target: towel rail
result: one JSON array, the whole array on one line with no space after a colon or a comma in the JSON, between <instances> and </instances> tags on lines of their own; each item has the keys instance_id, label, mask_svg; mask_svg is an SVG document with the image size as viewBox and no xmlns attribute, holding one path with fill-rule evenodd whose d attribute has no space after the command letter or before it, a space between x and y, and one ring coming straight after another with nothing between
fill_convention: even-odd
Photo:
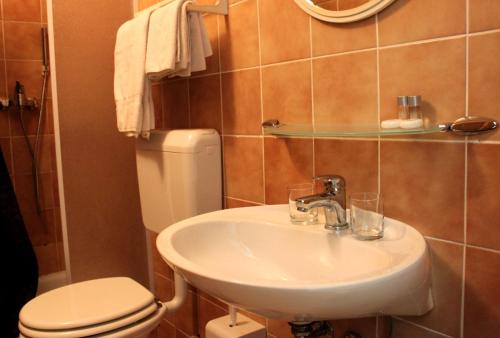
<instances>
[{"instance_id":1,"label":"towel rail","mask_svg":"<svg viewBox=\"0 0 500 338\"><path fill-rule=\"evenodd\" d=\"M219 14L226 15L228 14L228 0L219 0L213 5L198 5L194 3L189 4L187 8L189 12L190 11ZM175 0L165 0L158 3L143 10L139 11L136 10L135 16L136 16L145 10L154 10L159 8ZM134 0L134 8L138 10L138 4L139 0Z\"/></svg>"}]
</instances>

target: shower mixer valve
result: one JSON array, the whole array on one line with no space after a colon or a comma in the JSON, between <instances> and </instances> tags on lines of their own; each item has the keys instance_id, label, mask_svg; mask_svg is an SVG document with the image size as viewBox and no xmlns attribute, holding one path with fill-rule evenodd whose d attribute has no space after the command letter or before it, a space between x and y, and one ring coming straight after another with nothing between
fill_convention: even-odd
<instances>
[{"instance_id":1,"label":"shower mixer valve","mask_svg":"<svg viewBox=\"0 0 500 338\"><path fill-rule=\"evenodd\" d=\"M36 98L32 98L30 97L26 98L25 96L25 92L24 87L19 81L16 81L16 85L15 89L16 95L16 106L25 110L33 110L37 108L38 108L38 102Z\"/></svg>"},{"instance_id":2,"label":"shower mixer valve","mask_svg":"<svg viewBox=\"0 0 500 338\"><path fill-rule=\"evenodd\" d=\"M22 103L22 108L26 110L33 110L38 108L38 100L35 98L27 97L29 98L25 98L23 104Z\"/></svg>"}]
</instances>

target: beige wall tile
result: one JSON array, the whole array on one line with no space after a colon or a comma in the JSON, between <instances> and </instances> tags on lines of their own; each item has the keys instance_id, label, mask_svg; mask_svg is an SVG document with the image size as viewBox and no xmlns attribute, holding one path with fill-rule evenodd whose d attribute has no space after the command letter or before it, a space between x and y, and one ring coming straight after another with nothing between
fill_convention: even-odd
<instances>
[{"instance_id":1,"label":"beige wall tile","mask_svg":"<svg viewBox=\"0 0 500 338\"><path fill-rule=\"evenodd\" d=\"M310 62L301 62L289 63L262 68L262 90L263 100L264 120L271 119L278 119L287 123L310 124L312 119L311 109L311 77Z\"/></svg>"},{"instance_id":2,"label":"beige wall tile","mask_svg":"<svg viewBox=\"0 0 500 338\"><path fill-rule=\"evenodd\" d=\"M260 0L259 4L260 14L260 35L262 59L262 64L267 64L310 57L309 20L309 16L299 8L296 4L291 1L283 0Z\"/></svg>"},{"instance_id":3,"label":"beige wall tile","mask_svg":"<svg viewBox=\"0 0 500 338\"><path fill-rule=\"evenodd\" d=\"M260 204L243 201L232 198L226 197L225 200L225 204L224 208L227 209L234 208L247 207L260 205Z\"/></svg>"},{"instance_id":4,"label":"beige wall tile","mask_svg":"<svg viewBox=\"0 0 500 338\"><path fill-rule=\"evenodd\" d=\"M21 1L17 0L3 0L3 16L4 20L20 21L29 22L41 22L41 17L40 0L25 0Z\"/></svg>"},{"instance_id":5,"label":"beige wall tile","mask_svg":"<svg viewBox=\"0 0 500 338\"><path fill-rule=\"evenodd\" d=\"M186 300L180 308L174 315L174 322L176 329L181 331L189 337L198 334L198 323L197 312L198 296L193 292L189 291Z\"/></svg>"},{"instance_id":6,"label":"beige wall tile","mask_svg":"<svg viewBox=\"0 0 500 338\"><path fill-rule=\"evenodd\" d=\"M57 243L54 215L54 209L48 209L43 211L42 211L40 215L36 212L23 213L23 220L30 239L33 246L46 245L50 243Z\"/></svg>"},{"instance_id":7,"label":"beige wall tile","mask_svg":"<svg viewBox=\"0 0 500 338\"><path fill-rule=\"evenodd\" d=\"M168 280L166 277L156 273L154 275L154 283L155 287L154 294L155 292L155 297L164 302L168 301L172 299L173 295L172 289L173 285L172 281Z\"/></svg>"},{"instance_id":8,"label":"beige wall tile","mask_svg":"<svg viewBox=\"0 0 500 338\"><path fill-rule=\"evenodd\" d=\"M335 126L377 124L378 120L377 109L377 76L376 65L377 59L376 52L365 52L324 58L313 61L314 97L315 121L316 125L337 125Z\"/></svg>"},{"instance_id":9,"label":"beige wall tile","mask_svg":"<svg viewBox=\"0 0 500 338\"><path fill-rule=\"evenodd\" d=\"M392 333L391 337L404 338L440 338L444 337L441 334L432 332L427 330L399 320L393 319L392 324Z\"/></svg>"},{"instance_id":10,"label":"beige wall tile","mask_svg":"<svg viewBox=\"0 0 500 338\"><path fill-rule=\"evenodd\" d=\"M463 242L464 188L464 144L457 144L418 142L398 142L382 141L381 146L381 190L385 202L384 211L387 216L398 219L411 225L425 235L445 239Z\"/></svg>"},{"instance_id":11,"label":"beige wall tile","mask_svg":"<svg viewBox=\"0 0 500 338\"><path fill-rule=\"evenodd\" d=\"M28 174L32 174L32 158L25 140L24 137L11 137L15 172L16 175ZM38 169L40 173L46 173L52 170L52 165L51 161L53 148L52 149L53 135L42 135L39 140L39 154ZM34 147L35 141L35 137L29 137L30 144Z\"/></svg>"},{"instance_id":12,"label":"beige wall tile","mask_svg":"<svg viewBox=\"0 0 500 338\"><path fill-rule=\"evenodd\" d=\"M47 24L47 0L41 0L41 18L42 23Z\"/></svg>"},{"instance_id":13,"label":"beige wall tile","mask_svg":"<svg viewBox=\"0 0 500 338\"><path fill-rule=\"evenodd\" d=\"M371 317L369 318L348 319L344 320L335 320L331 322L334 330L333 338L343 338L350 332L354 332L360 335L364 338L376 338L376 317Z\"/></svg>"},{"instance_id":14,"label":"beige wall tile","mask_svg":"<svg viewBox=\"0 0 500 338\"><path fill-rule=\"evenodd\" d=\"M161 92L162 88L160 83L155 83L152 85L151 92L154 108L155 128L158 129L162 128L163 124L164 124L162 104L162 97L161 99L162 94Z\"/></svg>"},{"instance_id":15,"label":"beige wall tile","mask_svg":"<svg viewBox=\"0 0 500 338\"><path fill-rule=\"evenodd\" d=\"M500 55L500 33L491 34L471 37L469 43L469 114L473 116L485 116L493 118L500 119L500 106L497 104L492 104L491 99L498 96L500 85L500 58L497 56ZM499 133L495 133L481 138L500 139Z\"/></svg>"},{"instance_id":16,"label":"beige wall tile","mask_svg":"<svg viewBox=\"0 0 500 338\"><path fill-rule=\"evenodd\" d=\"M228 70L259 66L259 43L257 13L257 0L249 0L230 7L228 16L219 17L221 57L220 61L222 70Z\"/></svg>"},{"instance_id":17,"label":"beige wall tile","mask_svg":"<svg viewBox=\"0 0 500 338\"><path fill-rule=\"evenodd\" d=\"M36 212L35 197L33 187L33 180L31 174L15 176L16 184L15 189L20 209L23 215L32 212ZM40 186L40 201L42 209L49 209L53 207L52 180L52 173L42 173L39 180Z\"/></svg>"},{"instance_id":18,"label":"beige wall tile","mask_svg":"<svg viewBox=\"0 0 500 338\"><path fill-rule=\"evenodd\" d=\"M458 245L444 242L427 239L431 258L432 292L434 303L434 308L425 315L417 317L406 317L406 319L418 324L454 337L459 337L461 328L461 306L462 284L463 255L464 249L462 245Z\"/></svg>"},{"instance_id":19,"label":"beige wall tile","mask_svg":"<svg viewBox=\"0 0 500 338\"><path fill-rule=\"evenodd\" d=\"M222 74L222 89L223 111L223 134L233 134L253 135L262 134L261 122L260 81L260 73L258 69L240 71Z\"/></svg>"},{"instance_id":20,"label":"beige wall tile","mask_svg":"<svg viewBox=\"0 0 500 338\"><path fill-rule=\"evenodd\" d=\"M337 174L344 177L346 181L346 197L355 192L363 192L367 191L378 192L378 141L327 140L317 139L315 142L315 175Z\"/></svg>"},{"instance_id":21,"label":"beige wall tile","mask_svg":"<svg viewBox=\"0 0 500 338\"><path fill-rule=\"evenodd\" d=\"M311 182L313 174L313 168L312 164L313 158L313 149L312 140L308 139L299 139L289 138L285 139L271 138L266 137L264 141L265 147L264 153L265 155L265 172L266 204L272 204L287 203L288 199L287 192L287 186L297 183Z\"/></svg>"},{"instance_id":22,"label":"beige wall tile","mask_svg":"<svg viewBox=\"0 0 500 338\"><path fill-rule=\"evenodd\" d=\"M188 84L188 80L181 79L183 80L169 81L162 84L162 96L163 118L164 122L163 127L169 129L177 129L189 127L189 107Z\"/></svg>"},{"instance_id":23,"label":"beige wall tile","mask_svg":"<svg viewBox=\"0 0 500 338\"><path fill-rule=\"evenodd\" d=\"M375 18L373 17L358 22L342 24L337 24L329 23L315 19L311 20L312 30L312 42L313 56L325 55L368 48L372 48L376 46L376 33Z\"/></svg>"},{"instance_id":24,"label":"beige wall tile","mask_svg":"<svg viewBox=\"0 0 500 338\"><path fill-rule=\"evenodd\" d=\"M239 308L237 312L242 314L247 317L259 323L264 326L268 325L267 324L267 319L258 315L240 309Z\"/></svg>"},{"instance_id":25,"label":"beige wall tile","mask_svg":"<svg viewBox=\"0 0 500 338\"><path fill-rule=\"evenodd\" d=\"M381 50L380 55L380 84L381 120L397 118L397 110L396 97L402 95L422 95L422 110L426 123L434 124L446 121L452 121L465 114L465 39L450 40Z\"/></svg>"},{"instance_id":26,"label":"beige wall tile","mask_svg":"<svg viewBox=\"0 0 500 338\"><path fill-rule=\"evenodd\" d=\"M149 337L152 338L174 338L176 334L176 330L174 326L166 321L162 320L159 325L158 329L157 330L157 336Z\"/></svg>"},{"instance_id":27,"label":"beige wall tile","mask_svg":"<svg viewBox=\"0 0 500 338\"><path fill-rule=\"evenodd\" d=\"M7 61L7 86L9 93L13 93L14 91L16 81L20 81L25 88L25 93L26 97L39 97L39 92L42 85L42 77L40 76L40 72L41 66L39 61Z\"/></svg>"},{"instance_id":28,"label":"beige wall tile","mask_svg":"<svg viewBox=\"0 0 500 338\"><path fill-rule=\"evenodd\" d=\"M500 329L500 297L498 291L498 283L500 279L500 254L497 252L491 252L473 248L467 248L466 257L465 286L464 323L464 338L473 338L479 335L486 337L493 337L497 336Z\"/></svg>"},{"instance_id":29,"label":"beige wall tile","mask_svg":"<svg viewBox=\"0 0 500 338\"><path fill-rule=\"evenodd\" d=\"M498 213L498 193L500 190L500 175L499 170L500 162L499 158L500 154L500 145L476 144L470 144L468 147L468 174L467 195L468 199L467 222L467 242L471 244L500 250L500 236L496 235L500 230L500 216Z\"/></svg>"},{"instance_id":30,"label":"beige wall tile","mask_svg":"<svg viewBox=\"0 0 500 338\"><path fill-rule=\"evenodd\" d=\"M378 338L391 338L392 330L392 318L388 316L384 316L380 315L376 317L377 323L377 332Z\"/></svg>"},{"instance_id":31,"label":"beige wall tile","mask_svg":"<svg viewBox=\"0 0 500 338\"><path fill-rule=\"evenodd\" d=\"M190 126L194 128L211 128L215 129L220 133L222 132L221 117L220 79L218 75L189 79L189 88Z\"/></svg>"},{"instance_id":32,"label":"beige wall tile","mask_svg":"<svg viewBox=\"0 0 500 338\"><path fill-rule=\"evenodd\" d=\"M500 28L500 2L496 0L469 0L469 9L470 31L475 32L487 30L492 29L496 29Z\"/></svg>"},{"instance_id":33,"label":"beige wall tile","mask_svg":"<svg viewBox=\"0 0 500 338\"><path fill-rule=\"evenodd\" d=\"M432 0L398 0L379 14L379 29L380 43L382 46L412 41L441 37L451 35L461 34L465 32L465 1L447 0L434 1Z\"/></svg>"},{"instance_id":34,"label":"beige wall tile","mask_svg":"<svg viewBox=\"0 0 500 338\"><path fill-rule=\"evenodd\" d=\"M202 297L198 297L197 301L198 317L198 331L202 338L206 337L205 334L205 328L207 323L211 320L227 315L227 311L215 304Z\"/></svg>"},{"instance_id":35,"label":"beige wall tile","mask_svg":"<svg viewBox=\"0 0 500 338\"><path fill-rule=\"evenodd\" d=\"M264 196L262 150L262 138L250 138L224 137L224 151L225 183L225 195L227 196L254 202L264 202Z\"/></svg>"},{"instance_id":36,"label":"beige wall tile","mask_svg":"<svg viewBox=\"0 0 500 338\"><path fill-rule=\"evenodd\" d=\"M154 273L163 277L173 282L173 271L168 265L162 258L156 246L157 234L152 231L148 230L147 231L150 239L151 247L152 261L152 265Z\"/></svg>"},{"instance_id":37,"label":"beige wall tile","mask_svg":"<svg viewBox=\"0 0 500 338\"><path fill-rule=\"evenodd\" d=\"M38 23L10 22L4 22L5 42L5 56L7 59L28 60L37 60L41 59L41 25Z\"/></svg>"},{"instance_id":38,"label":"beige wall tile","mask_svg":"<svg viewBox=\"0 0 500 338\"><path fill-rule=\"evenodd\" d=\"M207 301L217 306L225 311L228 311L228 304L225 303L220 300L201 290L197 290L197 293L200 298L204 298Z\"/></svg>"},{"instance_id":39,"label":"beige wall tile","mask_svg":"<svg viewBox=\"0 0 500 338\"><path fill-rule=\"evenodd\" d=\"M270 319L269 318L267 328L268 330L268 334L272 334L273 336L281 338L293 338L290 327L287 321L281 320L274 320Z\"/></svg>"},{"instance_id":40,"label":"beige wall tile","mask_svg":"<svg viewBox=\"0 0 500 338\"><path fill-rule=\"evenodd\" d=\"M26 130L26 133L31 136L36 135L39 117L37 110L25 110L22 115L22 119ZM23 133L20 120L20 115L17 109L12 108L4 114L9 116L10 124L10 133L12 137L23 136ZM42 120L41 131L42 135L53 134L53 116L51 106L51 100L47 100L47 106L49 109L44 110L44 115Z\"/></svg>"}]
</instances>

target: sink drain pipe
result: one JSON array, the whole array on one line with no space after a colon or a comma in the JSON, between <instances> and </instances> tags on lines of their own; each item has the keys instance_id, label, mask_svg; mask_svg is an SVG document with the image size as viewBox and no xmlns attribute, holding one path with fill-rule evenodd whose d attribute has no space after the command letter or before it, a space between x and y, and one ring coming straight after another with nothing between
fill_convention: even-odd
<instances>
[{"instance_id":1,"label":"sink drain pipe","mask_svg":"<svg viewBox=\"0 0 500 338\"><path fill-rule=\"evenodd\" d=\"M187 283L182 276L181 276L176 272L174 272L174 294L173 298L169 301L165 302L159 302L161 306L158 311L161 313L160 317L163 317L167 312L170 314L175 313L181 306L185 301L187 297L187 290L188 288Z\"/></svg>"},{"instance_id":2,"label":"sink drain pipe","mask_svg":"<svg viewBox=\"0 0 500 338\"><path fill-rule=\"evenodd\" d=\"M332 338L334 330L332 326L329 322L325 321L314 321L310 322L289 322L293 336L296 338ZM362 336L356 332L350 330L344 333L343 338L362 338Z\"/></svg>"},{"instance_id":3,"label":"sink drain pipe","mask_svg":"<svg viewBox=\"0 0 500 338\"><path fill-rule=\"evenodd\" d=\"M296 338L329 338L333 337L333 329L329 322L325 321L314 321L310 322L289 322L293 336Z\"/></svg>"}]
</instances>

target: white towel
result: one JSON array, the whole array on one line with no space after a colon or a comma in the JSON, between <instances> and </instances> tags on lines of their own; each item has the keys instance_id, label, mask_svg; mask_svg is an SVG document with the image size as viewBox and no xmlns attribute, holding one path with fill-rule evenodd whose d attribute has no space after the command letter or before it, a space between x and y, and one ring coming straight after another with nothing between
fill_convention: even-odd
<instances>
[{"instance_id":1,"label":"white towel","mask_svg":"<svg viewBox=\"0 0 500 338\"><path fill-rule=\"evenodd\" d=\"M190 41L191 39L191 56L190 71L193 72L202 71L206 69L206 57L211 56L213 52L211 46L205 26L201 14L196 12L190 12L189 15Z\"/></svg>"},{"instance_id":2,"label":"white towel","mask_svg":"<svg viewBox=\"0 0 500 338\"><path fill-rule=\"evenodd\" d=\"M150 130L154 129L154 109L151 92L151 84L145 73L145 66L147 38L151 11L145 11L135 18L124 23L118 30L115 48L115 60L114 91L116 107L118 130L127 134L127 136L140 136L148 138Z\"/></svg>"},{"instance_id":3,"label":"white towel","mask_svg":"<svg viewBox=\"0 0 500 338\"><path fill-rule=\"evenodd\" d=\"M148 37L145 70L151 79L159 79L173 73L180 67L185 67L188 62L189 42L187 31L186 7L188 3L186 0L175 0L156 10L151 14Z\"/></svg>"},{"instance_id":4,"label":"white towel","mask_svg":"<svg viewBox=\"0 0 500 338\"><path fill-rule=\"evenodd\" d=\"M191 1L183 0L176 0L158 9L151 15L148 38L148 43L145 69L150 79L158 80L164 77L183 76L190 76L192 71L200 71L206 69L205 57L212 55L212 51L209 39L200 13L187 12L187 8Z\"/></svg>"}]
</instances>

